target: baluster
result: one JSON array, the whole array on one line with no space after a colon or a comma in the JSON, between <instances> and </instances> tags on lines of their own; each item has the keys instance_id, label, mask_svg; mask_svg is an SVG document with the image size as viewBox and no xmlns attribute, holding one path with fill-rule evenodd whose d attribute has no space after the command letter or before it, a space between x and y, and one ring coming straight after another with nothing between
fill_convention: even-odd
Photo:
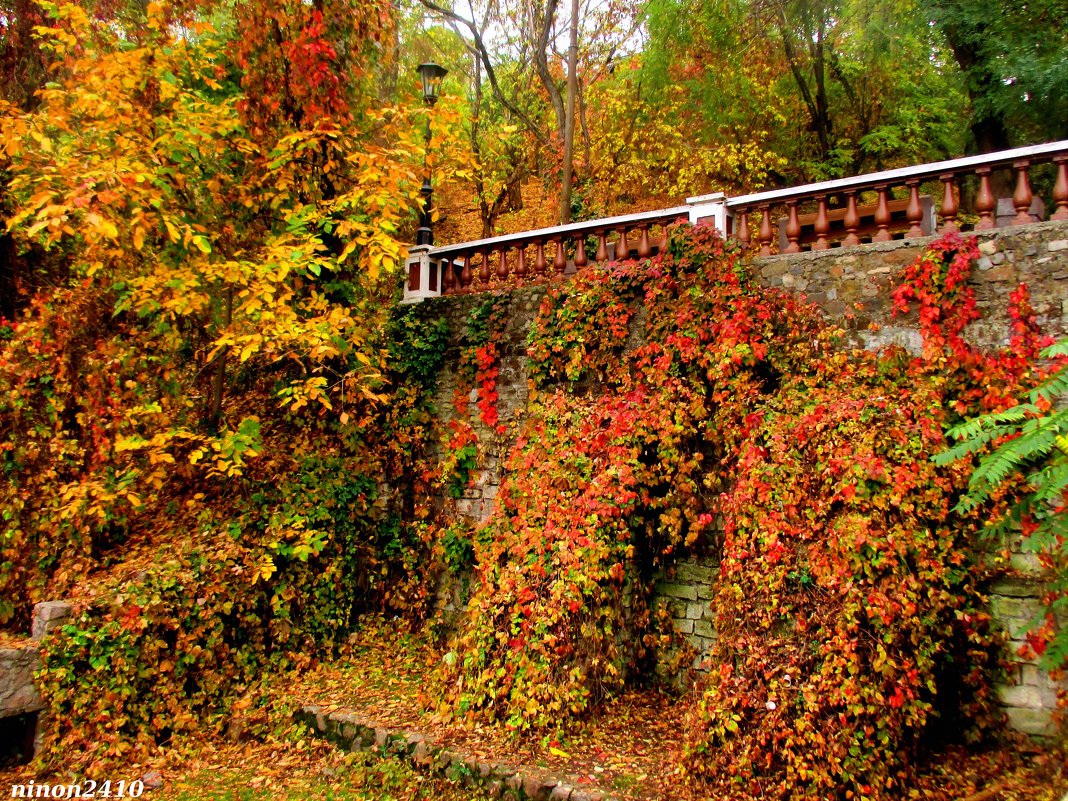
<instances>
[{"instance_id":1,"label":"baluster","mask_svg":"<svg viewBox=\"0 0 1068 801\"><path fill-rule=\"evenodd\" d=\"M502 246L499 250L499 260L496 274L499 282L503 282L507 281L509 274L509 270L507 258L509 248L506 246Z\"/></svg>"},{"instance_id":2,"label":"baluster","mask_svg":"<svg viewBox=\"0 0 1068 801\"><path fill-rule=\"evenodd\" d=\"M878 199L874 219L877 229L875 234L872 239L873 242L886 242L892 239L891 235L888 230L891 219L888 204L889 189L887 185L876 186L875 189L878 194Z\"/></svg>"},{"instance_id":3,"label":"baluster","mask_svg":"<svg viewBox=\"0 0 1068 801\"><path fill-rule=\"evenodd\" d=\"M829 248L827 237L829 230L829 221L827 211L827 199L825 195L821 195L817 197L817 211L814 228L816 236L816 240L812 247L814 251L825 250Z\"/></svg>"},{"instance_id":4,"label":"baluster","mask_svg":"<svg viewBox=\"0 0 1068 801\"><path fill-rule=\"evenodd\" d=\"M534 276L540 277L546 274L547 270L547 263L544 250L544 240L538 240L536 250L536 259L534 269Z\"/></svg>"},{"instance_id":5,"label":"baluster","mask_svg":"<svg viewBox=\"0 0 1068 801\"><path fill-rule=\"evenodd\" d=\"M562 277L565 271L567 263L566 250L565 241L563 237L557 237L555 240L556 249L554 261L554 268L557 276Z\"/></svg>"},{"instance_id":6,"label":"baluster","mask_svg":"<svg viewBox=\"0 0 1068 801\"><path fill-rule=\"evenodd\" d=\"M1029 211L1033 196L1029 180L1029 171L1030 161L1022 160L1012 164L1017 173L1017 180L1012 202L1017 213L1010 224L1017 225L1028 224L1033 222Z\"/></svg>"},{"instance_id":7,"label":"baluster","mask_svg":"<svg viewBox=\"0 0 1068 801\"><path fill-rule=\"evenodd\" d=\"M750 234L748 224L748 218L749 214L747 210L742 210L737 216L738 224L736 234L736 238L743 248L747 248L750 243Z\"/></svg>"},{"instance_id":8,"label":"baluster","mask_svg":"<svg viewBox=\"0 0 1068 801\"><path fill-rule=\"evenodd\" d=\"M786 229L786 233L788 244L784 252L790 254L802 252L799 243L799 239L801 231L801 227L799 222L796 201L787 201L788 215Z\"/></svg>"},{"instance_id":9,"label":"baluster","mask_svg":"<svg viewBox=\"0 0 1068 801\"><path fill-rule=\"evenodd\" d=\"M906 213L906 217L910 225L907 235L908 238L922 237L924 232L922 228L923 210L920 200L919 191L919 179L911 179L905 183L909 190L909 202Z\"/></svg>"},{"instance_id":10,"label":"baluster","mask_svg":"<svg viewBox=\"0 0 1068 801\"><path fill-rule=\"evenodd\" d=\"M669 242L669 238L668 223L660 223L661 227L661 235L657 243L658 253L663 253L667 250Z\"/></svg>"},{"instance_id":11,"label":"baluster","mask_svg":"<svg viewBox=\"0 0 1068 801\"><path fill-rule=\"evenodd\" d=\"M857 204L856 191L851 191L846 194L847 200L847 209L844 218L844 225L847 233L842 242L843 247L855 246L860 244L860 239L858 235L860 220Z\"/></svg>"},{"instance_id":12,"label":"baluster","mask_svg":"<svg viewBox=\"0 0 1068 801\"><path fill-rule=\"evenodd\" d=\"M588 265L588 260L585 247L586 243L586 236L581 233L577 235L574 262L577 270L581 270Z\"/></svg>"},{"instance_id":13,"label":"baluster","mask_svg":"<svg viewBox=\"0 0 1068 801\"><path fill-rule=\"evenodd\" d=\"M463 266L461 274L461 291L469 293L472 282L471 259L471 253L465 253L463 257Z\"/></svg>"},{"instance_id":14,"label":"baluster","mask_svg":"<svg viewBox=\"0 0 1068 801\"><path fill-rule=\"evenodd\" d=\"M769 205L759 206L762 216L759 232L759 238L761 245L760 256L771 256L771 244L773 236L770 215L770 209Z\"/></svg>"},{"instance_id":15,"label":"baluster","mask_svg":"<svg viewBox=\"0 0 1068 801\"><path fill-rule=\"evenodd\" d=\"M958 231L958 226L956 221L959 205L954 190L955 176L952 172L939 176L943 184L943 197L941 207L941 215L943 219L942 234Z\"/></svg>"},{"instance_id":16,"label":"baluster","mask_svg":"<svg viewBox=\"0 0 1068 801\"><path fill-rule=\"evenodd\" d=\"M649 238L648 223L640 227L640 237L637 251L638 257L642 259L649 258L652 254L652 249Z\"/></svg>"},{"instance_id":17,"label":"baluster","mask_svg":"<svg viewBox=\"0 0 1068 801\"><path fill-rule=\"evenodd\" d=\"M520 244L518 250L517 263L515 273L518 283L522 283L527 274L526 257L525 259L526 247L524 244Z\"/></svg>"},{"instance_id":18,"label":"baluster","mask_svg":"<svg viewBox=\"0 0 1068 801\"><path fill-rule=\"evenodd\" d=\"M456 276L454 268L454 264L452 258L447 258L445 261L445 273L443 281L443 294L448 295L453 294L456 288Z\"/></svg>"},{"instance_id":19,"label":"baluster","mask_svg":"<svg viewBox=\"0 0 1068 801\"><path fill-rule=\"evenodd\" d=\"M996 208L996 199L992 191L990 183L991 167L978 167L976 173L979 177L980 186L976 199L976 210L980 218L976 226L976 230L987 230L995 227L994 213Z\"/></svg>"},{"instance_id":20,"label":"baluster","mask_svg":"<svg viewBox=\"0 0 1068 801\"><path fill-rule=\"evenodd\" d=\"M1053 192L1053 199L1056 209L1051 216L1050 220L1068 220L1068 155L1058 155L1053 160L1057 166L1057 175Z\"/></svg>"},{"instance_id":21,"label":"baluster","mask_svg":"<svg viewBox=\"0 0 1068 801\"><path fill-rule=\"evenodd\" d=\"M622 261L629 258L630 247L627 238L627 230L626 227L618 229L620 238L617 243L615 257L616 261Z\"/></svg>"},{"instance_id":22,"label":"baluster","mask_svg":"<svg viewBox=\"0 0 1068 801\"><path fill-rule=\"evenodd\" d=\"M608 254L606 236L607 238L607 232L602 230L598 232L599 244L595 256L596 262L603 263L607 261L609 257Z\"/></svg>"},{"instance_id":23,"label":"baluster","mask_svg":"<svg viewBox=\"0 0 1068 801\"><path fill-rule=\"evenodd\" d=\"M490 280L489 257L489 250L482 250L480 253L481 257L481 261L478 273L479 283L479 289L483 290L487 288Z\"/></svg>"}]
</instances>

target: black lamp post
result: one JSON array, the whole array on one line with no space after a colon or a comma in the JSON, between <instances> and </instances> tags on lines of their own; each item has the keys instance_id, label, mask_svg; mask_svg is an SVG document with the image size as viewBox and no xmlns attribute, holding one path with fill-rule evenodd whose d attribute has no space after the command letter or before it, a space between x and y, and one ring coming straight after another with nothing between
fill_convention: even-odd
<instances>
[{"instance_id":1,"label":"black lamp post","mask_svg":"<svg viewBox=\"0 0 1068 801\"><path fill-rule=\"evenodd\" d=\"M434 63L422 63L417 68L422 84L423 97L428 109L425 137L428 150L431 137L430 118L429 109L435 105L439 94L441 82L448 70ZM424 201L415 245L422 245L429 246L433 244L433 236L431 218L431 208L432 196L431 177L429 165L424 163L424 179L421 189L421 194Z\"/></svg>"}]
</instances>

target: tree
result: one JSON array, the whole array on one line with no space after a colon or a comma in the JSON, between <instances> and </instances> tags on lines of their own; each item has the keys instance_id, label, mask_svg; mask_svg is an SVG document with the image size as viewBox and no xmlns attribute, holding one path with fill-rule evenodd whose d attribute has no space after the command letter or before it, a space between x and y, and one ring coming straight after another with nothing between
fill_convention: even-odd
<instances>
[{"instance_id":1,"label":"tree","mask_svg":"<svg viewBox=\"0 0 1068 801\"><path fill-rule=\"evenodd\" d=\"M1068 44L1068 28L1062 3L1052 0L1016 4L980 2L976 0L938 0L928 7L928 12L943 34L964 77L971 105L970 120L971 148L979 152L988 152L1035 141L1068 138L1068 62L1064 57Z\"/></svg>"},{"instance_id":2,"label":"tree","mask_svg":"<svg viewBox=\"0 0 1068 801\"><path fill-rule=\"evenodd\" d=\"M414 221L423 155L421 106L378 109L360 100L372 86L369 56L378 6L271 4L257 12L263 23L236 47L226 25L211 27L197 9L151 2L128 26L94 18L78 3L53 6L42 44L55 64L52 80L29 111L5 103L0 116L0 147L11 159L9 230L21 249L41 248L63 263L70 278L42 290L16 327L5 327L0 394L8 480L0 492L5 552L74 543L89 550L127 530L140 509L158 500L175 469L235 476L259 449L260 412L254 404L227 404L235 371L272 375L274 397L290 412L304 408L345 417L345 398L375 396L381 365L373 339L393 298L404 229ZM18 597L25 576L0 575L0 598ZM285 54L299 51L305 71L289 73ZM339 70L368 77L354 87L344 82Z\"/></svg>"}]
</instances>

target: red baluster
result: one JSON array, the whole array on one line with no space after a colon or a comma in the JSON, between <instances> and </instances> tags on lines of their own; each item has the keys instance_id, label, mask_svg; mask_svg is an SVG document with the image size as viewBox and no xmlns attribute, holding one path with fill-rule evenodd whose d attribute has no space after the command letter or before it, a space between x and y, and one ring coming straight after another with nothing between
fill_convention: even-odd
<instances>
[{"instance_id":1,"label":"red baluster","mask_svg":"<svg viewBox=\"0 0 1068 801\"><path fill-rule=\"evenodd\" d=\"M471 253L465 253L463 257L463 266L461 274L461 291L466 292L470 291L472 281L471 260Z\"/></svg>"},{"instance_id":2,"label":"red baluster","mask_svg":"<svg viewBox=\"0 0 1068 801\"><path fill-rule=\"evenodd\" d=\"M599 243L595 255L596 262L603 263L607 261L609 257L608 254L606 237L608 232L604 231L598 232Z\"/></svg>"},{"instance_id":3,"label":"red baluster","mask_svg":"<svg viewBox=\"0 0 1068 801\"><path fill-rule=\"evenodd\" d=\"M456 288L456 282L457 278L455 272L453 259L448 257L445 261L445 273L443 281L443 294L448 295L453 294Z\"/></svg>"},{"instance_id":4,"label":"red baluster","mask_svg":"<svg viewBox=\"0 0 1068 801\"><path fill-rule=\"evenodd\" d=\"M1030 161L1022 160L1012 164L1017 173L1017 180L1013 198L1013 205L1017 213L1010 224L1017 225L1028 224L1032 222L1032 218L1029 212L1033 196L1029 180L1029 171Z\"/></svg>"},{"instance_id":5,"label":"red baluster","mask_svg":"<svg viewBox=\"0 0 1068 801\"><path fill-rule=\"evenodd\" d=\"M563 237L558 237L555 241L556 249L554 261L554 268L557 276L562 277L565 271L567 263L566 249Z\"/></svg>"},{"instance_id":6,"label":"red baluster","mask_svg":"<svg viewBox=\"0 0 1068 801\"><path fill-rule=\"evenodd\" d=\"M976 226L977 231L995 228L995 219L996 199L992 191L990 183L991 167L978 167L976 173L979 177L980 186L976 199L976 210L980 218Z\"/></svg>"},{"instance_id":7,"label":"red baluster","mask_svg":"<svg viewBox=\"0 0 1068 801\"><path fill-rule=\"evenodd\" d=\"M669 239L668 223L661 223L661 235L657 243L657 247L658 253L663 253L668 249Z\"/></svg>"},{"instance_id":8,"label":"red baluster","mask_svg":"<svg viewBox=\"0 0 1068 801\"><path fill-rule=\"evenodd\" d=\"M761 246L760 256L771 256L771 245L773 236L771 224L770 211L770 207L766 205L759 207L762 216L758 236Z\"/></svg>"},{"instance_id":9,"label":"red baluster","mask_svg":"<svg viewBox=\"0 0 1068 801\"><path fill-rule=\"evenodd\" d=\"M536 257L534 269L534 275L538 277L545 275L547 271L547 263L544 251L544 240L538 240L536 244Z\"/></svg>"},{"instance_id":10,"label":"red baluster","mask_svg":"<svg viewBox=\"0 0 1068 801\"><path fill-rule=\"evenodd\" d=\"M652 249L649 238L648 226L647 224L640 227L640 237L637 251L638 257L642 259L649 258L652 254Z\"/></svg>"},{"instance_id":11,"label":"red baluster","mask_svg":"<svg viewBox=\"0 0 1068 801\"><path fill-rule=\"evenodd\" d=\"M1068 155L1060 155L1053 158L1057 168L1057 175L1053 192L1053 201L1056 208L1050 219L1055 220L1068 220Z\"/></svg>"},{"instance_id":12,"label":"red baluster","mask_svg":"<svg viewBox=\"0 0 1068 801\"><path fill-rule=\"evenodd\" d=\"M736 233L736 239L745 249L750 243L750 235L748 223L749 211L743 210L737 215L738 225Z\"/></svg>"},{"instance_id":13,"label":"red baluster","mask_svg":"<svg viewBox=\"0 0 1068 801\"><path fill-rule=\"evenodd\" d=\"M499 282L504 282L508 279L509 273L509 269L507 260L508 248L507 246L502 246L499 251L499 260L496 274Z\"/></svg>"},{"instance_id":14,"label":"red baluster","mask_svg":"<svg viewBox=\"0 0 1068 801\"><path fill-rule=\"evenodd\" d=\"M588 260L585 247L586 243L584 234L577 234L574 262L577 270L581 270L587 266Z\"/></svg>"},{"instance_id":15,"label":"red baluster","mask_svg":"<svg viewBox=\"0 0 1068 801\"><path fill-rule=\"evenodd\" d=\"M519 283L522 283L527 274L526 257L526 246L521 244L518 248L517 264L515 274Z\"/></svg>"},{"instance_id":16,"label":"red baluster","mask_svg":"<svg viewBox=\"0 0 1068 801\"><path fill-rule=\"evenodd\" d=\"M827 237L830 228L827 210L827 201L826 196L821 195L817 197L817 212L814 227L816 240L812 247L814 251L825 250L829 248Z\"/></svg>"},{"instance_id":17,"label":"red baluster","mask_svg":"<svg viewBox=\"0 0 1068 801\"><path fill-rule=\"evenodd\" d=\"M891 217L888 205L888 197L889 193L887 184L875 187L875 189L878 194L878 199L874 219L877 229L872 241L875 242L886 242L892 239L888 229L891 221Z\"/></svg>"},{"instance_id":18,"label":"red baluster","mask_svg":"<svg viewBox=\"0 0 1068 801\"><path fill-rule=\"evenodd\" d=\"M481 257L481 261L478 273L479 283L479 289L485 290L488 286L490 277L489 260L489 250L484 250L480 252Z\"/></svg>"},{"instance_id":19,"label":"red baluster","mask_svg":"<svg viewBox=\"0 0 1068 801\"><path fill-rule=\"evenodd\" d=\"M911 179L905 183L909 189L909 203L906 212L906 217L910 225L907 237L911 238L923 236L922 222L923 214L923 209L920 201L919 190L919 179Z\"/></svg>"},{"instance_id":20,"label":"red baluster","mask_svg":"<svg viewBox=\"0 0 1068 801\"><path fill-rule=\"evenodd\" d=\"M959 205L954 191L955 185L955 175L951 173L939 176L943 184L943 197L941 207L941 215L943 219L942 233L950 233L958 230L956 219L959 209Z\"/></svg>"},{"instance_id":21,"label":"red baluster","mask_svg":"<svg viewBox=\"0 0 1068 801\"><path fill-rule=\"evenodd\" d=\"M788 212L788 216L786 228L786 233L788 244L785 253L792 254L801 252L799 240L801 229L798 217L797 206L797 201L787 201Z\"/></svg>"},{"instance_id":22,"label":"red baluster","mask_svg":"<svg viewBox=\"0 0 1068 801\"><path fill-rule=\"evenodd\" d=\"M625 228L618 229L619 235L619 239L617 243L615 257L617 261L622 261L629 258L630 249L627 237L627 229Z\"/></svg>"},{"instance_id":23,"label":"red baluster","mask_svg":"<svg viewBox=\"0 0 1068 801\"><path fill-rule=\"evenodd\" d=\"M860 239L858 235L860 220L857 204L857 199L855 190L847 193L847 206L846 213L844 217L844 225L847 233L842 242L843 247L855 246L860 244Z\"/></svg>"}]
</instances>

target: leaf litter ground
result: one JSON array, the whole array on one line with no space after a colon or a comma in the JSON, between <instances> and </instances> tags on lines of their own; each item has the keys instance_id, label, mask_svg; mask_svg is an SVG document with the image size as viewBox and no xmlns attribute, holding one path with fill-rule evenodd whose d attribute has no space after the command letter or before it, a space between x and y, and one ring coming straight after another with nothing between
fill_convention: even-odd
<instances>
[{"instance_id":1,"label":"leaf litter ground","mask_svg":"<svg viewBox=\"0 0 1068 801\"><path fill-rule=\"evenodd\" d=\"M313 702L328 711L350 711L377 725L419 733L476 760L539 769L575 784L628 800L665 799L695 801L709 797L682 773L682 739L689 699L651 690L633 690L609 703L583 723L549 736L520 738L500 728L454 720L438 707L442 693L433 676L441 651L385 620L361 628L336 658L276 676L268 692L278 701L272 733L253 743L240 734L177 739L154 755L92 779L129 782L140 777L150 785L144 797L173 801L296 801L307 798L349 801L484 801L481 792L420 772L396 758L380 759L374 754L347 754L290 723L293 709ZM932 755L921 781L907 798L953 801L1059 801L1068 787L1064 752L1019 740L981 751L953 748ZM72 778L61 773L42 778L32 765L0 770L0 792L31 779L56 783Z\"/></svg>"}]
</instances>

